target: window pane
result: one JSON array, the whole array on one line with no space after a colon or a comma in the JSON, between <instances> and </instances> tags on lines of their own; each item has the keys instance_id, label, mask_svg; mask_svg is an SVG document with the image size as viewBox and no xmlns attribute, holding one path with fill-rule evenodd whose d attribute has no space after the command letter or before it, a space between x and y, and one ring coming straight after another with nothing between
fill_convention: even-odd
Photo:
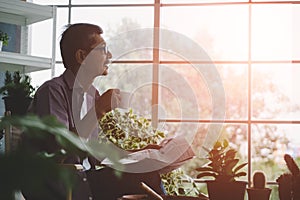
<instances>
[{"instance_id":1,"label":"window pane","mask_svg":"<svg viewBox=\"0 0 300 200\"><path fill-rule=\"evenodd\" d=\"M121 60L130 59L136 60L141 59L152 59L152 51L149 51L149 48L153 46L153 41L152 43L153 35L152 31L149 35L149 30L147 33L143 32L144 28L153 27L153 8L143 7L132 7L134 8L125 7L121 9L114 7L112 8L73 8L72 13L72 23L85 22L97 24L103 28L104 32L103 36L108 42L109 47L115 59L123 59ZM148 43L144 44L145 38L148 38Z\"/></svg>"},{"instance_id":2,"label":"window pane","mask_svg":"<svg viewBox=\"0 0 300 200\"><path fill-rule=\"evenodd\" d=\"M226 64L222 65L217 66L222 79L224 90L225 88L226 104L226 119L241 120L245 119L247 118L248 98L248 90L247 92L248 80L247 65L237 64L224 65Z\"/></svg>"},{"instance_id":3,"label":"window pane","mask_svg":"<svg viewBox=\"0 0 300 200\"><path fill-rule=\"evenodd\" d=\"M253 91L252 102L253 108L252 113L253 117L259 119L271 119L300 120L300 95L299 90L297 86L300 84L299 79L300 69L300 65L296 64L275 64L263 65L255 64L252 71L253 73L253 78L252 93Z\"/></svg>"},{"instance_id":4,"label":"window pane","mask_svg":"<svg viewBox=\"0 0 300 200\"><path fill-rule=\"evenodd\" d=\"M31 36L31 53L29 54L36 56L51 58L52 56L52 47L53 27L53 23L52 19L51 19L36 23L31 26L32 27Z\"/></svg>"},{"instance_id":5,"label":"window pane","mask_svg":"<svg viewBox=\"0 0 300 200\"><path fill-rule=\"evenodd\" d=\"M238 60L243 60L247 59L248 53L248 6L242 5L230 5L225 6L198 6L190 7L192 6L184 7L161 7L161 23L162 27L179 33L197 42L200 47L204 49L212 60L229 60L233 59Z\"/></svg>"},{"instance_id":6,"label":"window pane","mask_svg":"<svg viewBox=\"0 0 300 200\"><path fill-rule=\"evenodd\" d=\"M216 66L210 65L186 65L174 64L172 65L161 65L159 78L160 76L160 104L164 112L162 117L174 119L224 119L226 114L226 119L234 119L241 120L247 117L247 65L220 65ZM210 69L214 67L216 71Z\"/></svg>"},{"instance_id":7,"label":"window pane","mask_svg":"<svg viewBox=\"0 0 300 200\"><path fill-rule=\"evenodd\" d=\"M160 118L192 119L207 118L211 118L213 109L211 95L205 79L199 69L196 68L192 65L181 65L161 65L160 69L159 92L159 103L162 108L164 112L160 114Z\"/></svg>"},{"instance_id":8,"label":"window pane","mask_svg":"<svg viewBox=\"0 0 300 200\"><path fill-rule=\"evenodd\" d=\"M65 29L65 27L68 23L68 9L66 8L58 8L57 11L57 15L56 32L56 61L62 61L60 49L59 43L61 38L61 35Z\"/></svg>"},{"instance_id":9,"label":"window pane","mask_svg":"<svg viewBox=\"0 0 300 200\"><path fill-rule=\"evenodd\" d=\"M141 4L150 3L154 3L154 0L72 0L72 4Z\"/></svg>"},{"instance_id":10,"label":"window pane","mask_svg":"<svg viewBox=\"0 0 300 200\"><path fill-rule=\"evenodd\" d=\"M286 152L291 155L295 158L299 165L300 156L299 152L300 140L300 125L286 125L264 124L254 124L252 127L252 148L253 170L261 170L265 172L269 181L274 181L282 174L287 172L288 170L283 157Z\"/></svg>"},{"instance_id":11,"label":"window pane","mask_svg":"<svg viewBox=\"0 0 300 200\"><path fill-rule=\"evenodd\" d=\"M56 64L55 67L55 75L53 76L57 77L61 75L65 70L65 68L63 64Z\"/></svg>"},{"instance_id":12,"label":"window pane","mask_svg":"<svg viewBox=\"0 0 300 200\"><path fill-rule=\"evenodd\" d=\"M34 87L38 87L40 86L46 81L51 79L51 70L49 69L50 70L46 70L31 72L30 75L32 79L32 84Z\"/></svg>"},{"instance_id":13,"label":"window pane","mask_svg":"<svg viewBox=\"0 0 300 200\"><path fill-rule=\"evenodd\" d=\"M300 12L299 5L286 4L274 5L269 4L265 5L253 5L252 16L252 59L257 60L283 60L300 59L300 44L299 33L300 35L299 20Z\"/></svg>"},{"instance_id":14,"label":"window pane","mask_svg":"<svg viewBox=\"0 0 300 200\"><path fill-rule=\"evenodd\" d=\"M152 109L151 105L152 97L152 65L132 64L112 64L109 70L109 74L106 76L97 77L94 83L95 87L99 89L100 93L101 93L111 88L117 88L121 90L121 91L125 91L130 93L129 107L131 107L135 113L139 114L145 117L151 118L151 113Z\"/></svg>"}]
</instances>

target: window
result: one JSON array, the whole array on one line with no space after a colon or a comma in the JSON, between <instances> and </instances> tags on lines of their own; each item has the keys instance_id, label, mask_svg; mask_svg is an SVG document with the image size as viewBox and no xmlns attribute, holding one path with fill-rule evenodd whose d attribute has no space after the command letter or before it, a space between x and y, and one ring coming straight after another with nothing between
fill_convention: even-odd
<instances>
[{"instance_id":1,"label":"window","mask_svg":"<svg viewBox=\"0 0 300 200\"><path fill-rule=\"evenodd\" d=\"M249 1L211 1L195 0L187 1L163 0L159 3L150 0L142 1L95 1L75 0L58 5L53 1L58 7L58 34L63 24L79 22L95 23L103 27L108 43L115 58L107 78L98 78L96 83L102 91L111 86L134 92L142 104L135 103L135 109L152 119L159 121L159 126L165 128L174 133L183 133L192 132L195 136L193 141L196 151L201 152L199 146L209 144L205 140L207 132L211 133L209 139L215 139L220 135L224 135L237 147L244 161L248 161L248 181L255 169L265 170L269 182L273 182L286 169L283 158L283 153L289 153L300 161L300 96L298 90L300 70L300 27L300 9L298 3L272 2L246 3ZM61 58L57 56L58 68L62 68ZM160 26L160 31L155 31L154 27ZM192 173L187 164L186 170ZM195 49L200 50L194 56ZM154 108L157 114L153 116ZM61 73L61 69L55 71Z\"/></svg>"}]
</instances>

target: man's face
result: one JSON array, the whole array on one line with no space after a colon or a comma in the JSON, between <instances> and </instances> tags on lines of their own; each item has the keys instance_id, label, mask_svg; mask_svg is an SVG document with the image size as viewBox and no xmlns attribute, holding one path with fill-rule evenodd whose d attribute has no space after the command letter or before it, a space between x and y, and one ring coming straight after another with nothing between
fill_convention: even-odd
<instances>
[{"instance_id":1,"label":"man's face","mask_svg":"<svg viewBox=\"0 0 300 200\"><path fill-rule=\"evenodd\" d=\"M112 57L112 55L107 49L106 43L102 37L98 34L95 34L92 36L95 42L91 47L91 50L86 57L84 61L85 72L86 72L95 77L98 76L103 75L107 75L108 73L108 65L110 64L110 60Z\"/></svg>"}]
</instances>

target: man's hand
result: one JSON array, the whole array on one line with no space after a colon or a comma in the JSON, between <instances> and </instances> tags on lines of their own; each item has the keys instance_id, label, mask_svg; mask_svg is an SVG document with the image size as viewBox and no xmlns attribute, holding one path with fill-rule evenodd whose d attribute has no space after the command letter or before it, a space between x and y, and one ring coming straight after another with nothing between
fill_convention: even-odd
<instances>
[{"instance_id":1,"label":"man's hand","mask_svg":"<svg viewBox=\"0 0 300 200\"><path fill-rule=\"evenodd\" d=\"M96 94L95 101L95 107L98 119L105 115L105 113L106 113L116 108L120 103L121 99L120 94L120 90L118 89L109 89L101 95L100 96L97 92Z\"/></svg>"}]
</instances>

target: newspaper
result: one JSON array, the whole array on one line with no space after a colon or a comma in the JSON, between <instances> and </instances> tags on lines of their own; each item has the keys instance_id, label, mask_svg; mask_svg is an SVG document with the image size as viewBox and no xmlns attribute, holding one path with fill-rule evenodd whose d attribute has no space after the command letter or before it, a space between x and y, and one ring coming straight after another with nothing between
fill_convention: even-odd
<instances>
[{"instance_id":1,"label":"newspaper","mask_svg":"<svg viewBox=\"0 0 300 200\"><path fill-rule=\"evenodd\" d=\"M130 153L119 161L123 166L125 171L132 172L136 172L136 173L140 172L151 171L156 170L163 174L171 171L176 169L195 156L195 154L190 145L184 136L176 136L176 137L163 140L161 144L162 147L159 149L146 149L134 152L135 153ZM113 164L108 159L103 159L102 164L114 167Z\"/></svg>"}]
</instances>

